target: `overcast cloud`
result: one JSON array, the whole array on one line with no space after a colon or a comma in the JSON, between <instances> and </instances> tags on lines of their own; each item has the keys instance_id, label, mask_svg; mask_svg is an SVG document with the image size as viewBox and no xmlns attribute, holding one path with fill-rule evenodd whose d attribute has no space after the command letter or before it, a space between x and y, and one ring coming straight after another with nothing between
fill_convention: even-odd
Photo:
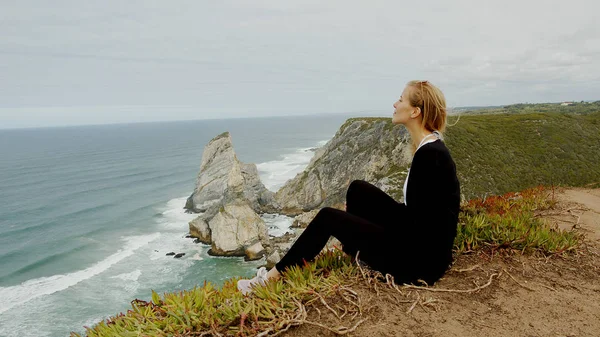
<instances>
[{"instance_id":1,"label":"overcast cloud","mask_svg":"<svg viewBox=\"0 0 600 337\"><path fill-rule=\"evenodd\" d=\"M240 117L366 111L391 115L391 106L409 79L428 79L442 88L450 106L496 105L513 103L600 99L600 25L597 21L600 6L597 1L464 0L414 1L291 1L205 1L99 1L16 1L0 0L0 128L168 120Z\"/></svg>"}]
</instances>

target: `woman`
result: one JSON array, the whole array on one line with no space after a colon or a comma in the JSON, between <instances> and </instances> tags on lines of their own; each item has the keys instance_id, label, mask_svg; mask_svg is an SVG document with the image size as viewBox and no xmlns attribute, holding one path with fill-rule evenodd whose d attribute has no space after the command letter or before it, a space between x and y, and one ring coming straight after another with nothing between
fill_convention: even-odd
<instances>
[{"instance_id":1,"label":"woman","mask_svg":"<svg viewBox=\"0 0 600 337\"><path fill-rule=\"evenodd\" d=\"M375 270L393 275L397 283L412 283L421 280L431 285L442 276L452 261L452 249L457 227L460 198L460 190L454 163L448 150L440 138L446 124L446 103L442 92L428 81L411 81L406 86L399 100L394 103L393 124L403 124L409 131L415 152L409 172L404 185L404 203L399 203L373 185L363 181L355 181L350 184L346 197L346 211L326 207L321 210L292 246L288 252L268 273L265 268L261 268L254 279L238 281L238 289L246 295L255 284L264 284L269 278L280 278L280 272L293 265L300 265L305 261L313 260L326 244L331 235L335 237L343 244L343 251L353 256L360 251L359 258Z\"/></svg>"}]
</instances>

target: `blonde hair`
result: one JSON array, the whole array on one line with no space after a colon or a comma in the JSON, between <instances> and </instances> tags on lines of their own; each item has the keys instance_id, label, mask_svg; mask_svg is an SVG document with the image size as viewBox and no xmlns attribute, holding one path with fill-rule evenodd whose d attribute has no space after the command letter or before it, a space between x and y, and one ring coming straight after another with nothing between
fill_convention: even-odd
<instances>
[{"instance_id":1,"label":"blonde hair","mask_svg":"<svg viewBox=\"0 0 600 337\"><path fill-rule=\"evenodd\" d=\"M441 90L429 82L427 81L411 81L407 83L407 87L410 87L408 100L411 106L420 108L422 117L422 126L427 130L432 132L437 131L441 133L445 130L447 117L446 104L445 98Z\"/></svg>"}]
</instances>

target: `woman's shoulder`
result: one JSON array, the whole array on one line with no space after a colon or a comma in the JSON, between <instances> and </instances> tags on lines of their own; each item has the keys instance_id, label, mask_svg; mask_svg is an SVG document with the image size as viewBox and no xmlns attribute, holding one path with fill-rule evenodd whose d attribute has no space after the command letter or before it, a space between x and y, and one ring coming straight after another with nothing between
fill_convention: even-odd
<instances>
[{"instance_id":1,"label":"woman's shoulder","mask_svg":"<svg viewBox=\"0 0 600 337\"><path fill-rule=\"evenodd\" d=\"M450 153L444 142L440 139L436 140L436 141L423 145L415 154L413 161L422 159L425 160L429 159L442 160L448 160L452 161Z\"/></svg>"},{"instance_id":2,"label":"woman's shoulder","mask_svg":"<svg viewBox=\"0 0 600 337\"><path fill-rule=\"evenodd\" d=\"M428 143L424 145L416 152L415 157L419 152L426 153L448 153L449 155L449 151L442 139L439 139L432 142Z\"/></svg>"}]
</instances>

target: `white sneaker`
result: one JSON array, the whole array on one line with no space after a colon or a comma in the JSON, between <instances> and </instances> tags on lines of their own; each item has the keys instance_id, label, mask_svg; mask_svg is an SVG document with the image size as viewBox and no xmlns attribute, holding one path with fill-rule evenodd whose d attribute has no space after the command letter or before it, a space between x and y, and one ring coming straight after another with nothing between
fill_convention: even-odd
<instances>
[{"instance_id":1,"label":"white sneaker","mask_svg":"<svg viewBox=\"0 0 600 337\"><path fill-rule=\"evenodd\" d=\"M252 291L252 287L258 284L265 285L267 280L267 271L265 267L261 267L257 272L257 275L253 278L249 280L242 279L237 282L237 286L238 290L242 292L242 294L246 295Z\"/></svg>"}]
</instances>

